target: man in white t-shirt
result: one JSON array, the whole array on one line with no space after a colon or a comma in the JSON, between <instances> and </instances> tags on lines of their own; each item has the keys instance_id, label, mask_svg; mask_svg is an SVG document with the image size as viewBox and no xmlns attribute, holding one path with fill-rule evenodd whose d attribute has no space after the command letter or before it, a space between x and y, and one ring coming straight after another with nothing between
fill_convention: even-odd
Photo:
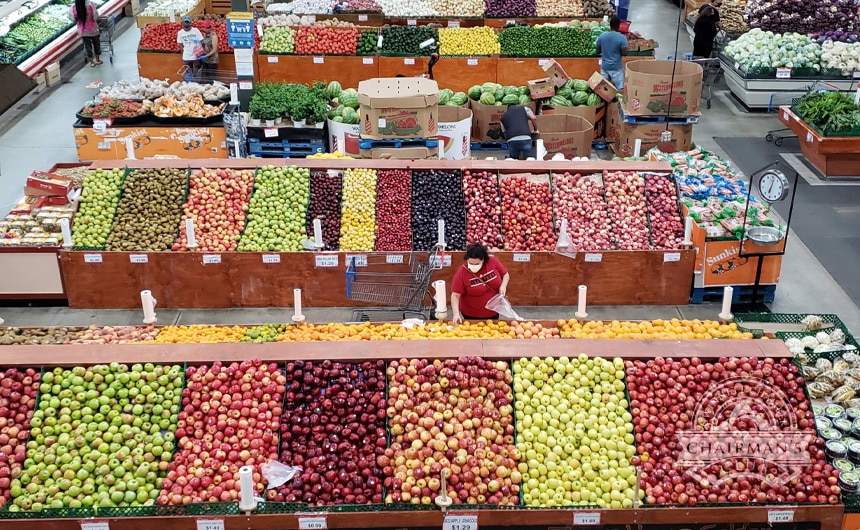
<instances>
[{"instance_id":1,"label":"man in white t-shirt","mask_svg":"<svg viewBox=\"0 0 860 530\"><path fill-rule=\"evenodd\" d=\"M195 49L203 39L202 33L196 28L192 28L191 19L188 15L182 18L182 28L177 35L177 43L182 47L182 57L184 65L188 68L191 73L193 78L196 79L201 66L201 62Z\"/></svg>"}]
</instances>

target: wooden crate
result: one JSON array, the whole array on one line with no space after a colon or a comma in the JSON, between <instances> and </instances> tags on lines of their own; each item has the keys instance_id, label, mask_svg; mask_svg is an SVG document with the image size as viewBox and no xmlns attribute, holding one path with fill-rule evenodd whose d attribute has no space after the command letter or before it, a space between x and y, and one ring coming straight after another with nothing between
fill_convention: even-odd
<instances>
[{"instance_id":1,"label":"wooden crate","mask_svg":"<svg viewBox=\"0 0 860 530\"><path fill-rule=\"evenodd\" d=\"M178 73L183 65L180 52L159 52L139 50L137 56L140 77L145 77L151 79L166 79L170 82L179 81L183 81L183 76ZM219 58L218 71L224 71L235 72L235 56L231 53L220 53Z\"/></svg>"},{"instance_id":2,"label":"wooden crate","mask_svg":"<svg viewBox=\"0 0 860 530\"><path fill-rule=\"evenodd\" d=\"M157 24L169 21L169 17L144 16L138 15L136 18L136 24L138 28L143 29L146 25L153 24ZM205 5L204 1L201 0L196 6L186 13L176 13L175 18L176 22L180 21L183 16L189 16L193 18L204 13Z\"/></svg>"},{"instance_id":3,"label":"wooden crate","mask_svg":"<svg viewBox=\"0 0 860 530\"><path fill-rule=\"evenodd\" d=\"M334 80L339 81L343 87L357 87L360 81L380 76L379 63L379 57L337 56L304 56L267 54L259 53L256 58L255 80L260 81L299 83L312 83L316 81L328 82Z\"/></svg>"},{"instance_id":4,"label":"wooden crate","mask_svg":"<svg viewBox=\"0 0 860 530\"><path fill-rule=\"evenodd\" d=\"M860 179L860 136L833 137L823 136L795 114L789 106L780 106L779 118L798 138L802 154L826 177L834 177Z\"/></svg>"}]
</instances>

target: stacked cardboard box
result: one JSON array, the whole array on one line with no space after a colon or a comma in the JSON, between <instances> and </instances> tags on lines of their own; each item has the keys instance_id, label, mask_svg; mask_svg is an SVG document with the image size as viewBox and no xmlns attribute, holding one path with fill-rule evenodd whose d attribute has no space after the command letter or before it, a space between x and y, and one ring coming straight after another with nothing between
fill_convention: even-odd
<instances>
[{"instance_id":1,"label":"stacked cardboard box","mask_svg":"<svg viewBox=\"0 0 860 530\"><path fill-rule=\"evenodd\" d=\"M439 90L436 81L422 78L374 78L359 83L360 140L380 140L373 148L359 150L362 158L380 158L421 159L438 157L438 147L431 147L432 141L423 145L419 140L436 140L438 135L439 113L438 115ZM407 140L416 139L408 146L396 147L384 142L391 140Z\"/></svg>"}]
</instances>

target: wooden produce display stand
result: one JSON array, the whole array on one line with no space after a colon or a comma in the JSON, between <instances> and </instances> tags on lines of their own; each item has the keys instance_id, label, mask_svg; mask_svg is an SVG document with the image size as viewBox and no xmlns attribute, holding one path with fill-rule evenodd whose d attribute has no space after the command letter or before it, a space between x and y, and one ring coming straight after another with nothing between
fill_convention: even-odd
<instances>
[{"instance_id":1,"label":"wooden produce display stand","mask_svg":"<svg viewBox=\"0 0 860 530\"><path fill-rule=\"evenodd\" d=\"M146 25L153 24L157 24L170 21L170 18L166 16L150 16L136 15L136 24L138 28L143 29ZM174 17L176 21L180 21L183 16L195 17L204 13L205 8L205 4L204 0L200 0L193 8L186 13L176 13Z\"/></svg>"},{"instance_id":2,"label":"wooden produce display stand","mask_svg":"<svg viewBox=\"0 0 860 530\"><path fill-rule=\"evenodd\" d=\"M255 79L259 82L282 82L311 84L316 81L326 81L337 80L345 87L357 87L360 81L380 76L379 65L381 58L376 56L312 56L269 54L258 53L256 57Z\"/></svg>"},{"instance_id":3,"label":"wooden produce display stand","mask_svg":"<svg viewBox=\"0 0 860 530\"><path fill-rule=\"evenodd\" d=\"M0 299L22 300L27 299L45 299L58 300L66 298L61 272L57 247L0 247L0 268L3 272L0 276Z\"/></svg>"},{"instance_id":4,"label":"wooden produce display stand","mask_svg":"<svg viewBox=\"0 0 860 530\"><path fill-rule=\"evenodd\" d=\"M72 308L127 308L140 307L140 290L151 289L162 307L286 307L292 305L292 288L303 288L305 303L310 307L336 307L362 305L347 299L345 269L348 256L368 253L335 253L336 263L310 252L282 253L273 264L268 253L240 252L212 253L164 252L148 253L146 263L132 263L128 252L88 252L66 251L61 254L61 266L70 304ZM687 303L696 257L695 250L655 251L615 251L579 253L574 259L551 252L499 252L495 254L509 269L514 280L509 287L509 298L514 305L574 305L577 298L576 285L589 285L589 302L600 305L670 305ZM286 165L295 164L315 170L344 169L356 166L377 169L421 169L497 171L593 173L606 170L647 171L667 171L668 165L656 162L518 162L515 167L510 161L364 160L268 160L261 162L238 160L191 160L181 162L181 167L222 167L249 168L261 164ZM169 160L140 160L133 163L116 160L95 163L93 167L177 167L177 162ZM450 282L463 254L458 251L447 255L444 267L433 276ZM396 265L384 270L397 273Z\"/></svg>"},{"instance_id":5,"label":"wooden produce display stand","mask_svg":"<svg viewBox=\"0 0 860 530\"><path fill-rule=\"evenodd\" d=\"M177 81L183 81L184 77L179 73L183 66L181 52L164 52L139 49L137 55L139 76L155 80L164 79L171 83ZM219 53L219 63L217 67L217 71L235 72L236 68L235 57L233 53Z\"/></svg>"},{"instance_id":6,"label":"wooden produce display stand","mask_svg":"<svg viewBox=\"0 0 860 530\"><path fill-rule=\"evenodd\" d=\"M0 349L0 363L7 367L64 366L143 362L190 364L219 360L226 362L257 358L267 362L306 360L363 361L377 359L392 360L404 357L404 344L399 341L290 343L289 347L279 343L165 344L125 344L41 346L8 346ZM578 514L589 513L589 527L598 530L687 528L691 530L730 528L769 528L776 515L792 524L784 527L826 530L843 529L844 509L842 505L801 505L730 505L680 508L643 506L630 509L483 509L470 512L478 516L478 527L545 529L549 527L570 528ZM576 357L582 353L592 356L650 359L656 357L696 357L710 359L726 356L773 357L791 357L782 341L742 340L714 341L606 340L550 340L542 344L541 355ZM106 522L111 530L197 530L199 518L212 521L213 527L228 530L300 529L299 513L254 513L197 517L179 514L182 507L171 507L164 515L96 519ZM437 529L443 526L444 513L439 509L399 510L393 506L379 510L370 506L367 511L345 512L317 509L326 520L325 528L384 528ZM534 356L534 345L529 341L505 340L446 340L441 348L438 340L409 341L407 357L434 359L478 355L484 358L505 360ZM0 520L0 530L24 528L31 530L81 530L83 521L78 518L58 519L27 519Z\"/></svg>"},{"instance_id":7,"label":"wooden produce display stand","mask_svg":"<svg viewBox=\"0 0 860 530\"><path fill-rule=\"evenodd\" d=\"M792 132L796 134L803 154L825 177L851 178L860 179L860 136L848 136L838 137L824 136L795 114L789 106L780 106L779 118Z\"/></svg>"},{"instance_id":8,"label":"wooden produce display stand","mask_svg":"<svg viewBox=\"0 0 860 530\"><path fill-rule=\"evenodd\" d=\"M170 125L150 120L137 125L110 126L103 130L96 130L93 125L74 125L74 132L78 156L80 161L113 160L160 157L186 159L206 158L217 159L228 159L228 150L226 144L226 133L222 121L197 125Z\"/></svg>"},{"instance_id":9,"label":"wooden produce display stand","mask_svg":"<svg viewBox=\"0 0 860 530\"><path fill-rule=\"evenodd\" d=\"M527 80L546 78L546 73L542 67L548 62L550 58L522 58L500 57L498 61L497 75L495 82L504 85L521 85ZM595 72L600 72L599 57L583 57L581 58L554 58L571 78L587 79ZM625 64L630 61L654 59L654 50L643 52L630 52L623 60Z\"/></svg>"}]
</instances>

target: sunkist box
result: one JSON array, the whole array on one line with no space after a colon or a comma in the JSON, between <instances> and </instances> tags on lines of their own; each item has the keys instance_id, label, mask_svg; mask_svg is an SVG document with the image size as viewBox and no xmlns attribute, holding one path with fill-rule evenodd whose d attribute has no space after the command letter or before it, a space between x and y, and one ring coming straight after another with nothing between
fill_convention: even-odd
<instances>
[{"instance_id":1,"label":"sunkist box","mask_svg":"<svg viewBox=\"0 0 860 530\"><path fill-rule=\"evenodd\" d=\"M636 138L641 140L641 154L658 145L662 133L667 130L666 123L632 124L620 122L617 129L618 135L615 141L616 155L623 157L633 156ZM689 151L692 139L692 124L670 124L668 130L673 134L671 142L676 151Z\"/></svg>"},{"instance_id":2,"label":"sunkist box","mask_svg":"<svg viewBox=\"0 0 860 530\"><path fill-rule=\"evenodd\" d=\"M501 127L501 120L502 116L508 107L505 105L486 105L474 100L470 100L470 104L473 115L471 139L476 142L505 142L505 137ZM535 112L535 105L534 102L525 105Z\"/></svg>"},{"instance_id":3,"label":"sunkist box","mask_svg":"<svg viewBox=\"0 0 860 530\"><path fill-rule=\"evenodd\" d=\"M441 154L440 159L458 160L471 158L471 144L470 140L473 112L467 108L448 106L440 106L439 111L438 137L440 144Z\"/></svg>"},{"instance_id":4,"label":"sunkist box","mask_svg":"<svg viewBox=\"0 0 860 530\"><path fill-rule=\"evenodd\" d=\"M605 132L605 117L607 104L601 101L598 105L588 106L569 106L571 107L558 106L554 107L550 106L543 107L543 113L547 115L558 114L565 114L583 117L594 126L594 138L602 138Z\"/></svg>"},{"instance_id":5,"label":"sunkist box","mask_svg":"<svg viewBox=\"0 0 860 530\"><path fill-rule=\"evenodd\" d=\"M413 138L428 138L437 136L438 114L438 84L427 78L403 78L377 78L361 81L358 87L358 94L360 109L361 137L368 139Z\"/></svg>"},{"instance_id":6,"label":"sunkist box","mask_svg":"<svg viewBox=\"0 0 860 530\"><path fill-rule=\"evenodd\" d=\"M561 152L566 158L577 157L590 157L592 140L594 136L592 124L580 116L565 114L537 115L537 124L539 132L538 138L543 140L547 158Z\"/></svg>"},{"instance_id":7,"label":"sunkist box","mask_svg":"<svg viewBox=\"0 0 860 530\"><path fill-rule=\"evenodd\" d=\"M703 80L703 71L701 65L688 61L650 60L626 62L624 93L627 104L625 111L632 115L689 115L698 114L700 110L699 105Z\"/></svg>"}]
</instances>

